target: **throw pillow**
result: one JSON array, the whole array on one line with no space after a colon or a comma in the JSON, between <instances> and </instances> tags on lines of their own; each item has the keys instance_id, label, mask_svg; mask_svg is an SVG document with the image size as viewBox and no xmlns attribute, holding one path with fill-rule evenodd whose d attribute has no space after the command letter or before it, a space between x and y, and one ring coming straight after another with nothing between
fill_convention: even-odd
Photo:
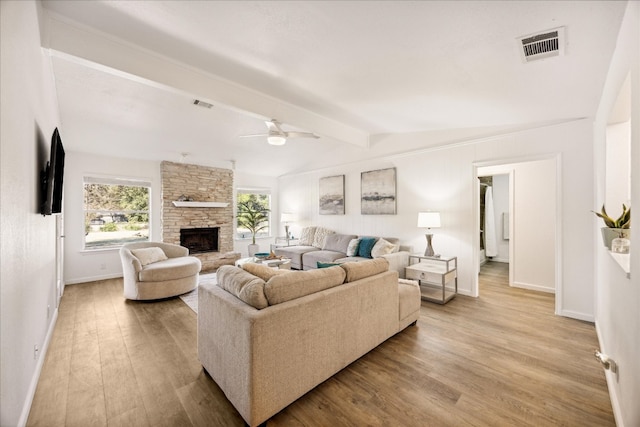
<instances>
[{"instance_id":1,"label":"throw pillow","mask_svg":"<svg viewBox=\"0 0 640 427\"><path fill-rule=\"evenodd\" d=\"M241 300L257 309L261 309L265 308L269 305L265 295L265 281L260 278L249 273L238 267L227 265L222 265L216 272L218 286L235 296Z\"/></svg>"},{"instance_id":2,"label":"throw pillow","mask_svg":"<svg viewBox=\"0 0 640 427\"><path fill-rule=\"evenodd\" d=\"M374 258L380 257L383 255L389 254L395 252L397 245L395 245L382 238L380 238L373 247L371 251L371 256Z\"/></svg>"},{"instance_id":3,"label":"throw pillow","mask_svg":"<svg viewBox=\"0 0 640 427\"><path fill-rule=\"evenodd\" d=\"M326 268L340 265L340 263L336 263L326 262L317 261L317 268Z\"/></svg>"},{"instance_id":4,"label":"throw pillow","mask_svg":"<svg viewBox=\"0 0 640 427\"><path fill-rule=\"evenodd\" d=\"M352 239L349 243L346 254L350 257L355 256L357 256L360 242L360 239L355 238L357 239Z\"/></svg>"},{"instance_id":5,"label":"throw pillow","mask_svg":"<svg viewBox=\"0 0 640 427\"><path fill-rule=\"evenodd\" d=\"M264 293L269 305L274 305L337 286L343 284L346 274L343 268L335 266L330 268L309 270L305 271L295 271L285 274L272 277L264 286Z\"/></svg>"},{"instance_id":6,"label":"throw pillow","mask_svg":"<svg viewBox=\"0 0 640 427\"><path fill-rule=\"evenodd\" d=\"M166 255L163 250L159 247L147 247L149 248L132 249L131 252L140 262L142 266L161 261L168 259Z\"/></svg>"},{"instance_id":7,"label":"throw pillow","mask_svg":"<svg viewBox=\"0 0 640 427\"><path fill-rule=\"evenodd\" d=\"M246 271L262 279L266 282L272 277L276 275L285 274L291 271L289 270L269 267L261 264L250 262L242 264L241 268Z\"/></svg>"},{"instance_id":8,"label":"throw pillow","mask_svg":"<svg viewBox=\"0 0 640 427\"><path fill-rule=\"evenodd\" d=\"M351 240L357 236L353 235L346 235L334 233L327 235L324 241L324 245L322 249L325 250L343 253L346 254L347 252L348 246Z\"/></svg>"},{"instance_id":9,"label":"throw pillow","mask_svg":"<svg viewBox=\"0 0 640 427\"><path fill-rule=\"evenodd\" d=\"M321 227L317 227L316 230L313 243L312 246L322 249L324 246L325 239L328 235L333 234L334 234L334 231Z\"/></svg>"},{"instance_id":10,"label":"throw pillow","mask_svg":"<svg viewBox=\"0 0 640 427\"><path fill-rule=\"evenodd\" d=\"M358 256L366 258L372 258L371 254L371 250L372 250L378 238L372 237L362 237L360 240L360 244L358 250Z\"/></svg>"},{"instance_id":11,"label":"throw pillow","mask_svg":"<svg viewBox=\"0 0 640 427\"><path fill-rule=\"evenodd\" d=\"M316 227L306 227L302 229L299 241L299 245L308 246L312 246L313 244L316 231Z\"/></svg>"},{"instance_id":12,"label":"throw pillow","mask_svg":"<svg viewBox=\"0 0 640 427\"><path fill-rule=\"evenodd\" d=\"M346 262L340 266L345 270L346 275L345 279L345 283L353 282L361 279L385 272L389 270L389 263L384 257L375 259L357 262Z\"/></svg>"}]
</instances>

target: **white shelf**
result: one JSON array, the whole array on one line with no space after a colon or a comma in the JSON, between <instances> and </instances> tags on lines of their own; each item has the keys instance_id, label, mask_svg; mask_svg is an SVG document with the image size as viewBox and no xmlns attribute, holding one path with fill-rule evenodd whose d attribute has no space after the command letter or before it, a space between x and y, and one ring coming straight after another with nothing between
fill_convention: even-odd
<instances>
[{"instance_id":1,"label":"white shelf","mask_svg":"<svg viewBox=\"0 0 640 427\"><path fill-rule=\"evenodd\" d=\"M205 207L222 208L227 207L230 203L222 202L209 202L201 201L203 202L193 201L172 201L173 205L177 207L195 208L196 207Z\"/></svg>"},{"instance_id":2,"label":"white shelf","mask_svg":"<svg viewBox=\"0 0 640 427\"><path fill-rule=\"evenodd\" d=\"M620 266L626 274L628 279L629 277L630 279L630 254L624 254L616 253L609 251L609 253L612 257Z\"/></svg>"}]
</instances>

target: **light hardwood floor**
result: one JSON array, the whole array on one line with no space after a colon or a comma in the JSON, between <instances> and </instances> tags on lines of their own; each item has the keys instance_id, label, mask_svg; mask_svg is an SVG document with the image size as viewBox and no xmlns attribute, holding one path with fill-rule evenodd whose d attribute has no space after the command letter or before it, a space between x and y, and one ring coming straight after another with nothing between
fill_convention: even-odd
<instances>
[{"instance_id":1,"label":"light hardwood floor","mask_svg":"<svg viewBox=\"0 0 640 427\"><path fill-rule=\"evenodd\" d=\"M603 371L591 354L598 344L593 324L555 316L553 295L507 287L505 264L488 263L481 272L481 298L475 299L459 295L445 306L423 302L418 324L396 335L280 412L269 421L268 426L615 426ZM28 420L28 426L165 426L242 426L243 421L199 363L196 348L196 315L178 298L154 302L132 302L123 300L121 279L67 286L59 311L59 316Z\"/></svg>"}]
</instances>

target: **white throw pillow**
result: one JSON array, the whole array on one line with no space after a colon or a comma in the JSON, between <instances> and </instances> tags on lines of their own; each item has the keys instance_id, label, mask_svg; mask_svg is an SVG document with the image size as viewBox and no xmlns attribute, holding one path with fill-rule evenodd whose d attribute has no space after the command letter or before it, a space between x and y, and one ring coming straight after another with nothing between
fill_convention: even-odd
<instances>
[{"instance_id":1,"label":"white throw pillow","mask_svg":"<svg viewBox=\"0 0 640 427\"><path fill-rule=\"evenodd\" d=\"M331 230L321 227L317 227L315 233L314 240L312 246L322 249L324 246L325 238L330 234L334 234L335 232Z\"/></svg>"},{"instance_id":2,"label":"white throw pillow","mask_svg":"<svg viewBox=\"0 0 640 427\"><path fill-rule=\"evenodd\" d=\"M310 246L314 245L313 244L314 238L315 237L316 227L306 227L302 229L299 241L299 245Z\"/></svg>"},{"instance_id":3,"label":"white throw pillow","mask_svg":"<svg viewBox=\"0 0 640 427\"><path fill-rule=\"evenodd\" d=\"M395 252L398 246L393 244L389 242L384 239L380 238L373 247L371 251L371 257L376 258L388 254Z\"/></svg>"},{"instance_id":4,"label":"white throw pillow","mask_svg":"<svg viewBox=\"0 0 640 427\"><path fill-rule=\"evenodd\" d=\"M158 247L147 247L149 248L132 249L131 252L140 262L142 266L161 261L168 259L166 255L162 249Z\"/></svg>"},{"instance_id":5,"label":"white throw pillow","mask_svg":"<svg viewBox=\"0 0 640 427\"><path fill-rule=\"evenodd\" d=\"M355 256L357 255L360 241L360 239L355 238L357 239L352 239L349 243L347 250L347 256Z\"/></svg>"}]
</instances>

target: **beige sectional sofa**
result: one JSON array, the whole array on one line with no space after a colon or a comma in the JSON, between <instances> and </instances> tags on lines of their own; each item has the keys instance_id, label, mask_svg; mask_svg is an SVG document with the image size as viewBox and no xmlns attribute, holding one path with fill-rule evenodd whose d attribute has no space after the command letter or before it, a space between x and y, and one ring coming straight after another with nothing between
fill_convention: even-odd
<instances>
[{"instance_id":1,"label":"beige sectional sofa","mask_svg":"<svg viewBox=\"0 0 640 427\"><path fill-rule=\"evenodd\" d=\"M291 258L291 268L302 270L316 269L319 263L341 263L355 261L361 261L374 258L386 258L390 265L390 270L398 271L399 277L404 278L405 269L408 265L410 248L399 245L398 239L390 238L370 237L336 233L323 227L307 227L302 230L300 241L298 245L274 248L275 255ZM366 250L362 250L362 243L366 238L375 243ZM351 253L350 248L355 243L355 253Z\"/></svg>"},{"instance_id":2,"label":"beige sectional sofa","mask_svg":"<svg viewBox=\"0 0 640 427\"><path fill-rule=\"evenodd\" d=\"M201 284L199 288L198 333L198 355L203 366L248 424L252 426L261 424L303 395L390 337L418 321L421 299L417 282L400 280L396 271L389 271L388 261L381 258L362 262L350 262L337 266L307 271L292 271L273 269L256 264L245 264L243 269L233 266L223 266L217 271L218 285Z\"/></svg>"}]
</instances>

